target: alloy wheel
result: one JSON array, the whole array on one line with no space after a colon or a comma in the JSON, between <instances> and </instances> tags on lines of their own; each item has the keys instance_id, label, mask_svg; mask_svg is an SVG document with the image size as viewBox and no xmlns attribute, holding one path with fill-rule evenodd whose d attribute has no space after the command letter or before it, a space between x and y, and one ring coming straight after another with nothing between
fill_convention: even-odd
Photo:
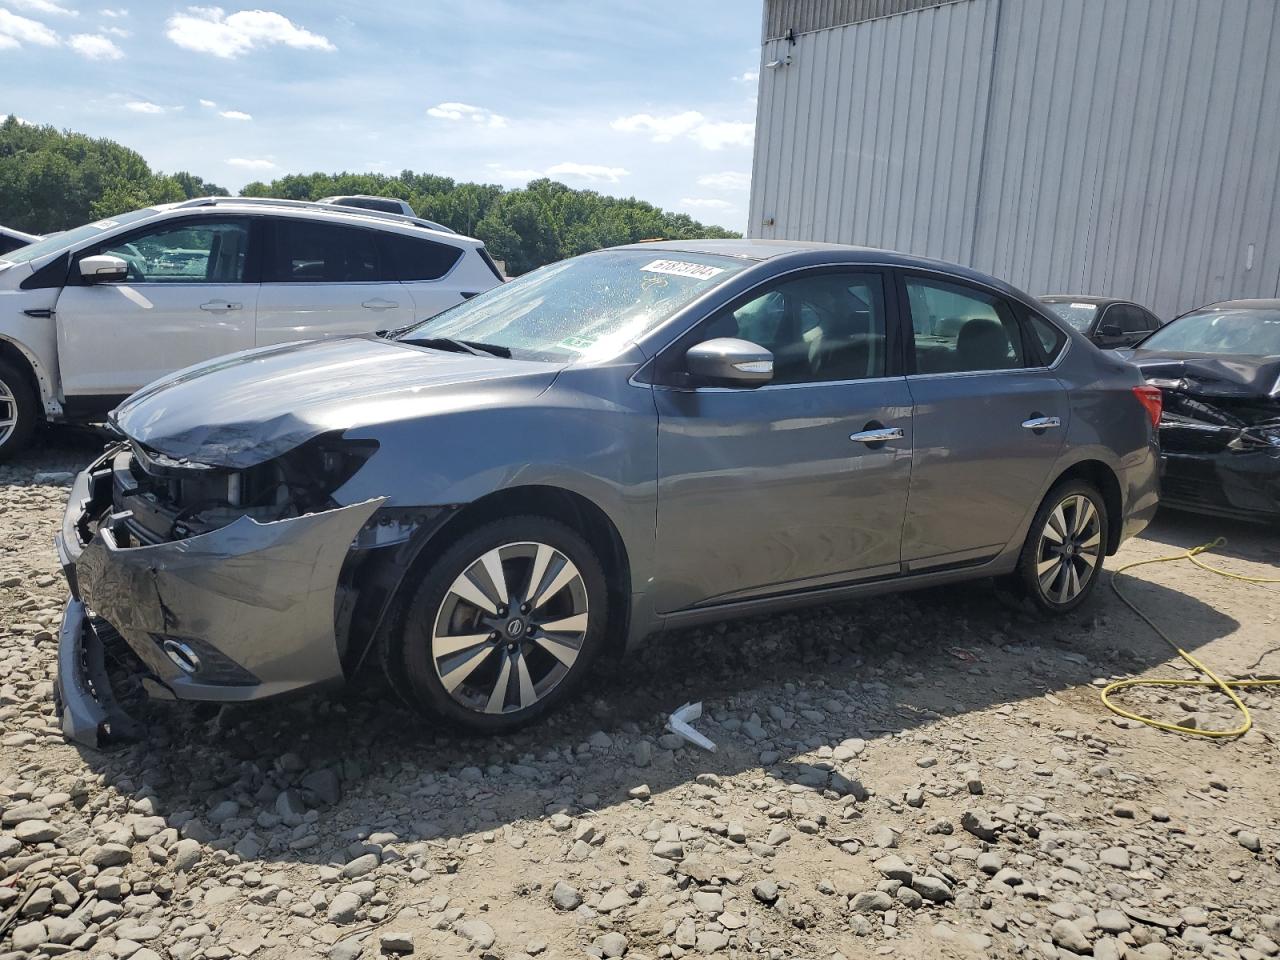
<instances>
[{"instance_id":1,"label":"alloy wheel","mask_svg":"<svg viewBox=\"0 0 1280 960\"><path fill-rule=\"evenodd\" d=\"M18 410L16 398L12 390L4 380L0 380L0 446L4 445L16 432L18 420Z\"/></svg>"},{"instance_id":2,"label":"alloy wheel","mask_svg":"<svg viewBox=\"0 0 1280 960\"><path fill-rule=\"evenodd\" d=\"M1052 603L1067 604L1081 594L1096 573L1102 549L1101 522L1099 512L1088 498L1079 494L1071 494L1061 501L1047 517L1038 546L1036 574L1043 595Z\"/></svg>"},{"instance_id":3,"label":"alloy wheel","mask_svg":"<svg viewBox=\"0 0 1280 960\"><path fill-rule=\"evenodd\" d=\"M447 590L433 623L430 654L438 679L452 698L469 710L491 714L511 713L527 709L542 699L566 677L582 650L589 624L588 592L578 567L560 550L540 542L513 542L489 550L464 569Z\"/></svg>"}]
</instances>

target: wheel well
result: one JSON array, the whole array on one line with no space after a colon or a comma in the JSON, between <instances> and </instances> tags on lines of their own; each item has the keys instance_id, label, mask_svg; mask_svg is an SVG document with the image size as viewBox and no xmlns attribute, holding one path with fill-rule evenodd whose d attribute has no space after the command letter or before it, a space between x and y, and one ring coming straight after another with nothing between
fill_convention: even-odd
<instances>
[{"instance_id":1,"label":"wheel well","mask_svg":"<svg viewBox=\"0 0 1280 960\"><path fill-rule=\"evenodd\" d=\"M560 521L585 538L596 553L604 567L608 589L610 614L606 632L610 652L621 654L625 647L630 614L631 584L629 561L621 536L607 514L589 499L573 492L550 486L532 485L501 490L483 497L458 510L430 539L423 552L424 559L436 553L432 545L455 539L484 524L502 517L532 514Z\"/></svg>"},{"instance_id":2,"label":"wheel well","mask_svg":"<svg viewBox=\"0 0 1280 960\"><path fill-rule=\"evenodd\" d=\"M1122 537L1123 523L1122 511L1123 507L1120 483L1113 470L1101 461L1087 460L1074 465L1059 476L1054 485L1068 479L1081 479L1091 484L1101 493L1106 507L1108 520L1107 555L1115 555Z\"/></svg>"},{"instance_id":3,"label":"wheel well","mask_svg":"<svg viewBox=\"0 0 1280 960\"><path fill-rule=\"evenodd\" d=\"M25 379L36 399L36 409L42 418L44 412L43 397L38 378L32 365L26 356L18 347L8 340L0 338L0 361L11 363Z\"/></svg>"}]
</instances>

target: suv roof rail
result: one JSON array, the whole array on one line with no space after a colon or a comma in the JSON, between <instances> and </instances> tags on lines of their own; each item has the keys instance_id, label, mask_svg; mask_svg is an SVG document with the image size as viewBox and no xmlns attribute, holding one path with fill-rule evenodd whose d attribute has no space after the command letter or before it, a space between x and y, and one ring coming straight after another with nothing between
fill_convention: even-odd
<instances>
[{"instance_id":1,"label":"suv roof rail","mask_svg":"<svg viewBox=\"0 0 1280 960\"><path fill-rule=\"evenodd\" d=\"M188 208L214 206L222 204L239 204L296 208L376 218L403 224L417 226L437 232L456 234L454 230L442 224L422 218L383 211L326 203L278 198L252 197L209 196L189 199L177 204L177 208Z\"/></svg>"}]
</instances>

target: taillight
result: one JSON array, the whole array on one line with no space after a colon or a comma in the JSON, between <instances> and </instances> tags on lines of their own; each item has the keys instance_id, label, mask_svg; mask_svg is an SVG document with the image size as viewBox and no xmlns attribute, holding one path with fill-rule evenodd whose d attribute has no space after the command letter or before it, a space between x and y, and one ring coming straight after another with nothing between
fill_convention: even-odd
<instances>
[{"instance_id":1,"label":"taillight","mask_svg":"<svg viewBox=\"0 0 1280 960\"><path fill-rule=\"evenodd\" d=\"M1147 412L1153 428L1158 427L1161 418L1163 403L1162 393L1159 388L1147 385L1133 387L1132 390L1139 402Z\"/></svg>"}]
</instances>

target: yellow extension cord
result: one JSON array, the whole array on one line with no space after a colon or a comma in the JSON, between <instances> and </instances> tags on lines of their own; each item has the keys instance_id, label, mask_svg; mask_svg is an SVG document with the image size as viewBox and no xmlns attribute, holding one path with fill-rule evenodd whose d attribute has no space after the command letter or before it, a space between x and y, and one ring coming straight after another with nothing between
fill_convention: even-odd
<instances>
[{"instance_id":1,"label":"yellow extension cord","mask_svg":"<svg viewBox=\"0 0 1280 960\"><path fill-rule=\"evenodd\" d=\"M1116 579L1121 573L1145 565L1188 560L1199 568L1220 576L1256 584L1280 583L1280 578L1248 577L1211 566L1198 559L1197 555L1225 544L1227 539L1220 537L1213 541L1190 549L1180 554L1137 561L1125 565L1112 572L1111 588L1121 600L1177 652L1179 656L1207 678L1203 680L1147 679L1132 678L1111 683L1102 690L1101 699L1105 706L1118 715L1159 729L1192 736L1211 738L1232 738L1242 736L1252 728L1252 718L1247 707L1236 693L1235 689L1272 686L1280 687L1280 679L1223 679L1175 642L1145 613L1120 590ZM1232 702L1243 718L1240 726L1230 730L1204 730L1167 722L1133 713L1116 705L1110 698L1114 692L1131 687L1213 687L1223 692Z\"/></svg>"}]
</instances>

